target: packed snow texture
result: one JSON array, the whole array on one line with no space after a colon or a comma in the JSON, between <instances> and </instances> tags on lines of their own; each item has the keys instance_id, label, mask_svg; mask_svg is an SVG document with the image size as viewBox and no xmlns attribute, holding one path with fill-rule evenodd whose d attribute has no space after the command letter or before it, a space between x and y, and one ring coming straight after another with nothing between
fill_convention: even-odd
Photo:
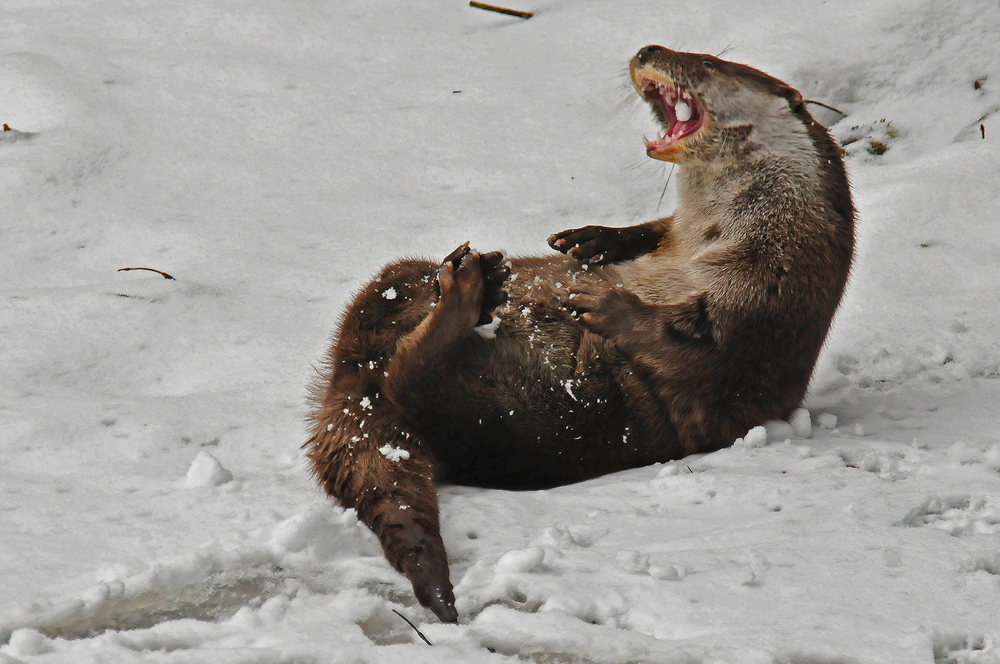
<instances>
[{"instance_id":1,"label":"packed snow texture","mask_svg":"<svg viewBox=\"0 0 1000 664\"><path fill-rule=\"evenodd\" d=\"M110 2L6 1L0 22L0 154L0 336L0 664L71 662L494 662L983 663L1000 661L1000 339L1000 223L1000 48L1000 5L978 1L774 2L753 6L722 0L676 5L635 0L533 1L530 21L479 11L462 2ZM676 200L668 165L645 158L641 138L657 128L624 74L630 56L648 43L714 53L761 68L847 115L811 106L845 148L859 213L856 267L802 411L749 433L733 448L546 491L517 493L445 486L440 491L442 533L449 553L461 624L444 626L416 604L408 582L388 566L372 533L324 497L301 459L307 391L343 307L381 264L401 256L442 257L467 239L478 249L541 254L550 233L587 224L630 225L668 214ZM434 645L428 647L392 610L408 615Z\"/></svg>"},{"instance_id":2,"label":"packed snow texture","mask_svg":"<svg viewBox=\"0 0 1000 664\"><path fill-rule=\"evenodd\" d=\"M186 477L187 486L191 488L215 486L225 484L233 479L232 473L221 465L217 459L206 451L201 451L195 458L187 472Z\"/></svg>"}]
</instances>

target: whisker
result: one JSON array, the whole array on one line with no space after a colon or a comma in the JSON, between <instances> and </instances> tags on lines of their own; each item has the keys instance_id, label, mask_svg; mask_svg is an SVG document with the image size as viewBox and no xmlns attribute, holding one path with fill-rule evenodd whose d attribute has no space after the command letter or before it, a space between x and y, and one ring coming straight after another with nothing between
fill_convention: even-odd
<instances>
[{"instance_id":1,"label":"whisker","mask_svg":"<svg viewBox=\"0 0 1000 664\"><path fill-rule=\"evenodd\" d=\"M667 191L668 186L675 168L677 164L672 164L659 199L656 210L658 214L664 198Z\"/></svg>"},{"instance_id":2,"label":"whisker","mask_svg":"<svg viewBox=\"0 0 1000 664\"><path fill-rule=\"evenodd\" d=\"M732 50L735 42L731 41L715 56L721 58Z\"/></svg>"}]
</instances>

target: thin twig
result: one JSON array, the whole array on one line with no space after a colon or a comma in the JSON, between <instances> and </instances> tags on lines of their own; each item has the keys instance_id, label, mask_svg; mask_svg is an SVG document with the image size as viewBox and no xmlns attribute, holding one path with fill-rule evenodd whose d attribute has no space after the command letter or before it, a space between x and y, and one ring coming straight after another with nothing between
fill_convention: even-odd
<instances>
[{"instance_id":1,"label":"thin twig","mask_svg":"<svg viewBox=\"0 0 1000 664\"><path fill-rule=\"evenodd\" d=\"M415 625L412 621L411 621L404 615L395 609L392 609L393 612L406 622L427 645L434 646L427 638Z\"/></svg>"},{"instance_id":2,"label":"thin twig","mask_svg":"<svg viewBox=\"0 0 1000 664\"><path fill-rule=\"evenodd\" d=\"M469 4L472 7L526 19L533 17L533 12L515 10L479 2L471 0Z\"/></svg>"},{"instance_id":3,"label":"thin twig","mask_svg":"<svg viewBox=\"0 0 1000 664\"><path fill-rule=\"evenodd\" d=\"M840 110L836 108L821 102L807 99L808 100L804 100L804 103L817 105L825 108L835 112L845 117L848 115Z\"/></svg>"},{"instance_id":4,"label":"thin twig","mask_svg":"<svg viewBox=\"0 0 1000 664\"><path fill-rule=\"evenodd\" d=\"M150 268L140 267L126 267L118 270L119 272L123 271L142 270L154 272L159 274L168 280L176 280L173 276L162 271Z\"/></svg>"}]
</instances>

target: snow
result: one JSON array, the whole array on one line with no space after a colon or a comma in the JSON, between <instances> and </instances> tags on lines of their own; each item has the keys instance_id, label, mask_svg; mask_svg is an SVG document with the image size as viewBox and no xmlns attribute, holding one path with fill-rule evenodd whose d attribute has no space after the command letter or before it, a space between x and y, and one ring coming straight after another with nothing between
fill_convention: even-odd
<instances>
[{"instance_id":1,"label":"snow","mask_svg":"<svg viewBox=\"0 0 1000 664\"><path fill-rule=\"evenodd\" d=\"M753 8L725 0L675 6L629 0L571 3L536 0L530 21L470 9L465 3L92 2L6 1L0 31L0 150L0 338L0 662L503 662L1000 662L1000 340L1000 224L1000 123L1000 7L986 2L775 2ZM766 70L848 116L812 107L845 146L859 213L857 262L803 408L818 414L807 438L804 415L743 438L752 443L537 493L441 487L441 522L462 622L443 626L416 604L408 583L387 565L371 532L324 497L302 461L307 390L344 305L383 263L401 256L443 256L466 239L477 249L541 254L551 233L585 224L628 225L666 215L675 201L667 165L646 158L641 141L655 126L624 74L629 57L648 42L719 54ZM198 467L230 481L187 488L188 473ZM412 619L434 645L426 646L392 609Z\"/></svg>"},{"instance_id":2,"label":"snow","mask_svg":"<svg viewBox=\"0 0 1000 664\"><path fill-rule=\"evenodd\" d=\"M796 436L794 427L789 422L782 420L770 420L765 422L763 426L766 432L768 442L778 442L791 439Z\"/></svg>"},{"instance_id":3,"label":"snow","mask_svg":"<svg viewBox=\"0 0 1000 664\"><path fill-rule=\"evenodd\" d=\"M816 418L819 425L826 429L832 429L836 428L838 420L836 415L829 413L822 413Z\"/></svg>"},{"instance_id":4,"label":"snow","mask_svg":"<svg viewBox=\"0 0 1000 664\"><path fill-rule=\"evenodd\" d=\"M676 118L679 121L684 122L690 119L692 114L690 106L684 102L679 102L674 106Z\"/></svg>"},{"instance_id":5,"label":"snow","mask_svg":"<svg viewBox=\"0 0 1000 664\"><path fill-rule=\"evenodd\" d=\"M398 462L402 460L406 460L410 458L410 452L404 449L395 447L389 444L385 444L377 450L389 460L394 462Z\"/></svg>"},{"instance_id":6,"label":"snow","mask_svg":"<svg viewBox=\"0 0 1000 664\"><path fill-rule=\"evenodd\" d=\"M757 448L765 446L769 441L774 439L766 426L757 426L750 429L745 436L736 440L733 445ZM789 432L792 428L783 422L769 422L773 430L777 426L783 425L787 427Z\"/></svg>"},{"instance_id":7,"label":"snow","mask_svg":"<svg viewBox=\"0 0 1000 664\"><path fill-rule=\"evenodd\" d=\"M186 484L190 488L217 486L230 482L233 478L232 473L221 465L218 460L206 451L201 451L192 463L186 474Z\"/></svg>"},{"instance_id":8,"label":"snow","mask_svg":"<svg viewBox=\"0 0 1000 664\"><path fill-rule=\"evenodd\" d=\"M496 331L501 322L501 317L494 315L490 322L474 327L473 330L483 338L488 340L496 338Z\"/></svg>"},{"instance_id":9,"label":"snow","mask_svg":"<svg viewBox=\"0 0 1000 664\"><path fill-rule=\"evenodd\" d=\"M802 439L810 438L812 434L812 426L810 412L804 408L797 408L789 416L788 422L791 427L795 437Z\"/></svg>"}]
</instances>

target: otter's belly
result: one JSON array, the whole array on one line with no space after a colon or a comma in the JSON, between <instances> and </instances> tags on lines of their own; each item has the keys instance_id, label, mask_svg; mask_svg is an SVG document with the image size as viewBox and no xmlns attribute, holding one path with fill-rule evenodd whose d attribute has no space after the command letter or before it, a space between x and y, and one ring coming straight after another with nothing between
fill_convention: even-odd
<instances>
[{"instance_id":1,"label":"otter's belly","mask_svg":"<svg viewBox=\"0 0 1000 664\"><path fill-rule=\"evenodd\" d=\"M545 274L551 281L533 278L540 270L530 271L515 262L512 272L520 276L511 283L509 302L496 313L500 320L492 340L474 334L450 351L438 378L442 383L433 402L425 406L434 413L420 432L442 466L442 479L458 483L511 488L532 488L573 482L649 462L648 435L635 421L630 395L622 388L623 376L630 373L625 359L610 342L585 330L562 305L574 273L566 270L559 275ZM601 278L577 268L576 280Z\"/></svg>"}]
</instances>

